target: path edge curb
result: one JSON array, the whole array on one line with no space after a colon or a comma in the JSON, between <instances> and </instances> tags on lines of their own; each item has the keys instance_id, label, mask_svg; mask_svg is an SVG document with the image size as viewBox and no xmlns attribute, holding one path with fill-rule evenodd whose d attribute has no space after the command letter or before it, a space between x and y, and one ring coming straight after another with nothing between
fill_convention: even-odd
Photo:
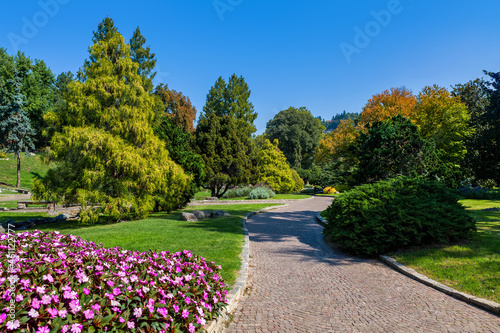
<instances>
[{"instance_id":1,"label":"path edge curb","mask_svg":"<svg viewBox=\"0 0 500 333\"><path fill-rule=\"evenodd\" d=\"M406 266L398 262L392 257L384 255L379 255L380 260L390 267L417 281L455 298L468 303L495 314L500 315L500 304L492 301L470 295L456 290L431 279L424 275L417 272L413 269ZM318 213L315 218L322 224L326 224L328 222Z\"/></svg>"},{"instance_id":2,"label":"path edge curb","mask_svg":"<svg viewBox=\"0 0 500 333\"><path fill-rule=\"evenodd\" d=\"M221 312L218 317L205 325L204 331L208 333L220 333L224 331L226 322L234 311L235 311L241 297L245 289L248 277L249 263L249 255L250 251L249 246L250 246L248 230L246 224L247 219L255 215L272 210L289 206L288 204L280 204L282 205L273 206L249 213L242 219L244 235L244 244L242 248L241 259L241 264L235 284L232 289L228 292L227 296L228 304L224 311Z\"/></svg>"},{"instance_id":3,"label":"path edge curb","mask_svg":"<svg viewBox=\"0 0 500 333\"><path fill-rule=\"evenodd\" d=\"M382 262L394 269L402 273L415 280L453 297L498 315L500 315L500 304L495 302L474 296L456 290L431 279L424 275L417 272L413 269L405 266L389 256L381 255L379 257Z\"/></svg>"}]
</instances>

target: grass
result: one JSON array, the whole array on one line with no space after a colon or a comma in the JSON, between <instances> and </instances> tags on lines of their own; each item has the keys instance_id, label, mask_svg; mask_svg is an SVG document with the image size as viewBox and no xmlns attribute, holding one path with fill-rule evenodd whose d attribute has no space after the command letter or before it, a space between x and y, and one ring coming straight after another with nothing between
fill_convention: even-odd
<instances>
[{"instance_id":1,"label":"grass","mask_svg":"<svg viewBox=\"0 0 500 333\"><path fill-rule=\"evenodd\" d=\"M20 221L24 221L31 218L43 218L48 216L48 214L47 213L39 212L23 213L9 212L0 212L0 221L3 222L10 219L10 220L14 220L16 222Z\"/></svg>"},{"instance_id":2,"label":"grass","mask_svg":"<svg viewBox=\"0 0 500 333\"><path fill-rule=\"evenodd\" d=\"M21 188L26 189L31 189L33 180L37 177L43 177L47 173L49 166L42 163L40 156L40 154L33 156L26 156L25 154L21 154ZM4 183L14 187L16 185L17 177L17 160L14 154L7 153L8 160L0 160L0 183Z\"/></svg>"},{"instance_id":3,"label":"grass","mask_svg":"<svg viewBox=\"0 0 500 333\"><path fill-rule=\"evenodd\" d=\"M241 221L247 213L267 207L276 205L274 204L240 204L230 205L191 206L187 209L168 213L153 213L147 219L110 224L86 225L79 224L75 221L71 221L38 226L37 229L48 231L59 231L64 234L72 234L108 247L118 246L128 250L137 251L155 250L176 252L186 249L209 260L222 265L222 276L229 285L233 284L241 263L240 258L241 250L244 240ZM229 212L231 216L204 220L197 222L188 222L179 220L181 213L196 210L212 210L221 209Z\"/></svg>"},{"instance_id":4,"label":"grass","mask_svg":"<svg viewBox=\"0 0 500 333\"><path fill-rule=\"evenodd\" d=\"M459 202L467 208L472 217L476 220L478 231L471 239L460 243L448 245L437 245L412 249L393 255L396 260L437 281L460 291L500 303L500 212L482 210L488 208L500 207L500 200L477 200L467 199Z\"/></svg>"}]
</instances>

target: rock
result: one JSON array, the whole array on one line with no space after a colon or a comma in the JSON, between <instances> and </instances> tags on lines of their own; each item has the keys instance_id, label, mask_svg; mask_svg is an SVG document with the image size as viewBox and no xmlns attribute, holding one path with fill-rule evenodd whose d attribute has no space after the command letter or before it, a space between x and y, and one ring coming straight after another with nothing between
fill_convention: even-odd
<instances>
[{"instance_id":1,"label":"rock","mask_svg":"<svg viewBox=\"0 0 500 333\"><path fill-rule=\"evenodd\" d=\"M1 207L0 210L4 211L8 211L9 209L5 207Z\"/></svg>"},{"instance_id":2,"label":"rock","mask_svg":"<svg viewBox=\"0 0 500 333\"><path fill-rule=\"evenodd\" d=\"M61 214L53 218L53 221L56 222L61 222L66 221L69 217L69 215L65 214Z\"/></svg>"},{"instance_id":3,"label":"rock","mask_svg":"<svg viewBox=\"0 0 500 333\"><path fill-rule=\"evenodd\" d=\"M18 209L25 209L26 207L26 205L21 203L18 203L17 208Z\"/></svg>"},{"instance_id":4,"label":"rock","mask_svg":"<svg viewBox=\"0 0 500 333\"><path fill-rule=\"evenodd\" d=\"M199 220L204 218L208 216L209 216L211 215L206 215L204 211L202 211L196 210L191 213L194 215L195 215L195 217Z\"/></svg>"},{"instance_id":5,"label":"rock","mask_svg":"<svg viewBox=\"0 0 500 333\"><path fill-rule=\"evenodd\" d=\"M6 233L6 231L1 225L0 228L0 233Z\"/></svg>"},{"instance_id":6,"label":"rock","mask_svg":"<svg viewBox=\"0 0 500 333\"><path fill-rule=\"evenodd\" d=\"M216 197L215 197L206 197L205 200L215 201L220 199Z\"/></svg>"},{"instance_id":7,"label":"rock","mask_svg":"<svg viewBox=\"0 0 500 333\"><path fill-rule=\"evenodd\" d=\"M230 216L230 214L222 210L214 210L213 212L212 210L211 217L213 218L226 216Z\"/></svg>"},{"instance_id":8,"label":"rock","mask_svg":"<svg viewBox=\"0 0 500 333\"><path fill-rule=\"evenodd\" d=\"M195 222L199 220L197 218L194 214L190 213L182 213L180 219L180 220L185 221L191 221Z\"/></svg>"}]
</instances>

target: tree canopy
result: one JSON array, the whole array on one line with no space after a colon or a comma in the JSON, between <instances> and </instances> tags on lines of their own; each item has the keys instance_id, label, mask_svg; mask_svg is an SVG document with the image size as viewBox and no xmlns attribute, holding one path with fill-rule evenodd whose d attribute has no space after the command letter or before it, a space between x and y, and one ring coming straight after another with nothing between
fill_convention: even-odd
<instances>
[{"instance_id":1,"label":"tree canopy","mask_svg":"<svg viewBox=\"0 0 500 333\"><path fill-rule=\"evenodd\" d=\"M407 118L412 118L416 102L416 98L411 91L404 87L393 88L386 90L381 93L373 95L373 98L369 99L362 112L360 118L360 124L363 126L370 123L387 119L397 115L401 115Z\"/></svg>"},{"instance_id":2,"label":"tree canopy","mask_svg":"<svg viewBox=\"0 0 500 333\"><path fill-rule=\"evenodd\" d=\"M195 141L196 151L201 157L205 166L206 179L204 187L211 190L211 195L215 197L222 197L227 190L237 185L247 182L250 176L249 171L251 167L249 138L240 133L238 127L232 117L228 115L218 116L213 112L200 120L195 133Z\"/></svg>"},{"instance_id":3,"label":"tree canopy","mask_svg":"<svg viewBox=\"0 0 500 333\"><path fill-rule=\"evenodd\" d=\"M317 148L321 139L324 129L319 119L313 117L310 111L304 107L297 108L293 107L289 107L288 109L281 111L277 114L267 123L265 133L266 137L273 141L278 138L279 143L279 147L286 157L289 164L295 168L302 168L307 169L311 167L314 161L316 148Z\"/></svg>"},{"instance_id":4,"label":"tree canopy","mask_svg":"<svg viewBox=\"0 0 500 333\"><path fill-rule=\"evenodd\" d=\"M163 112L164 115L169 118L171 123L182 128L185 133L190 133L194 132L194 122L196 119L196 109L191 103L189 97L185 96L180 92L168 89L168 85L160 84L155 89L155 95L160 98L164 105Z\"/></svg>"},{"instance_id":5,"label":"tree canopy","mask_svg":"<svg viewBox=\"0 0 500 333\"><path fill-rule=\"evenodd\" d=\"M200 116L200 120L208 117L212 114L219 116L230 116L235 122L240 132L249 137L256 131L254 122L257 117L253 104L249 101L251 92L243 77L232 74L227 84L223 78L219 77L207 94L206 103L203 108L203 112Z\"/></svg>"},{"instance_id":6,"label":"tree canopy","mask_svg":"<svg viewBox=\"0 0 500 333\"><path fill-rule=\"evenodd\" d=\"M84 208L80 214L82 221L95 221L101 213L113 220L128 218L144 218L152 210L170 210L180 207L189 200L190 177L186 175L180 166L173 162L165 148L165 143L154 134L152 125L160 114L161 102L153 95L144 90L142 77L138 73L138 64L132 61L130 53L130 46L125 43L122 35L110 28L104 38L98 33L94 45L89 49L91 62L87 60L82 70L85 81L72 81L68 86L67 107L58 114L60 123L63 127L62 133L56 133L51 141L50 159L57 162L54 169L49 170L46 178L35 183L33 191L36 198L79 202ZM88 203L93 204L101 203L101 210L88 208Z\"/></svg>"}]
</instances>

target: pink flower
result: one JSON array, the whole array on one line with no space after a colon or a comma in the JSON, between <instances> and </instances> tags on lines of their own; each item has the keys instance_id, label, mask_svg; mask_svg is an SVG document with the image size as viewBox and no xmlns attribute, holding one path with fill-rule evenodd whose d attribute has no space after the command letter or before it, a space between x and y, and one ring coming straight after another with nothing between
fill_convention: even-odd
<instances>
[{"instance_id":1,"label":"pink flower","mask_svg":"<svg viewBox=\"0 0 500 333\"><path fill-rule=\"evenodd\" d=\"M60 317L62 318L66 318L67 314L67 310L66 309L62 309L58 311Z\"/></svg>"},{"instance_id":2,"label":"pink flower","mask_svg":"<svg viewBox=\"0 0 500 333\"><path fill-rule=\"evenodd\" d=\"M63 332L61 333L65 333L69 330L69 326L68 325L64 325L61 330Z\"/></svg>"},{"instance_id":3,"label":"pink flower","mask_svg":"<svg viewBox=\"0 0 500 333\"><path fill-rule=\"evenodd\" d=\"M51 318L53 318L57 317L58 313L58 310L55 308L48 308L47 311L51 316Z\"/></svg>"},{"instance_id":4,"label":"pink flower","mask_svg":"<svg viewBox=\"0 0 500 333\"><path fill-rule=\"evenodd\" d=\"M175 313L178 313L179 311L179 306L176 304L173 305L173 306Z\"/></svg>"},{"instance_id":5,"label":"pink flower","mask_svg":"<svg viewBox=\"0 0 500 333\"><path fill-rule=\"evenodd\" d=\"M131 329L135 328L135 323L133 321L129 321L128 323L127 321L127 326L130 330Z\"/></svg>"},{"instance_id":6,"label":"pink flower","mask_svg":"<svg viewBox=\"0 0 500 333\"><path fill-rule=\"evenodd\" d=\"M74 333L80 333L83 327L83 325L76 323L71 326L71 332Z\"/></svg>"},{"instance_id":7,"label":"pink flower","mask_svg":"<svg viewBox=\"0 0 500 333\"><path fill-rule=\"evenodd\" d=\"M52 297L48 295L43 295L42 298L41 303L45 305L47 305L51 303Z\"/></svg>"},{"instance_id":8,"label":"pink flower","mask_svg":"<svg viewBox=\"0 0 500 333\"><path fill-rule=\"evenodd\" d=\"M114 286L114 282L110 280L105 283L110 287L113 287Z\"/></svg>"},{"instance_id":9,"label":"pink flower","mask_svg":"<svg viewBox=\"0 0 500 333\"><path fill-rule=\"evenodd\" d=\"M89 295L90 294L90 290L89 289L84 287L83 289L83 293L86 295Z\"/></svg>"},{"instance_id":10,"label":"pink flower","mask_svg":"<svg viewBox=\"0 0 500 333\"><path fill-rule=\"evenodd\" d=\"M114 298L114 295L107 293L105 293L105 296L109 298L111 300L115 299Z\"/></svg>"},{"instance_id":11,"label":"pink flower","mask_svg":"<svg viewBox=\"0 0 500 333\"><path fill-rule=\"evenodd\" d=\"M49 326L47 325L45 326L40 328L35 332L38 333L49 333L50 331Z\"/></svg>"},{"instance_id":12,"label":"pink flower","mask_svg":"<svg viewBox=\"0 0 500 333\"><path fill-rule=\"evenodd\" d=\"M94 316L94 312L90 309L87 310L83 312L86 319L92 319Z\"/></svg>"},{"instance_id":13,"label":"pink flower","mask_svg":"<svg viewBox=\"0 0 500 333\"><path fill-rule=\"evenodd\" d=\"M11 321L7 322L6 327L10 330L14 330L20 327L20 323L19 320L14 320L16 321Z\"/></svg>"},{"instance_id":14,"label":"pink flower","mask_svg":"<svg viewBox=\"0 0 500 333\"><path fill-rule=\"evenodd\" d=\"M189 311L187 309L183 309L182 311L182 315L181 316L185 319L187 319L189 316Z\"/></svg>"},{"instance_id":15,"label":"pink flower","mask_svg":"<svg viewBox=\"0 0 500 333\"><path fill-rule=\"evenodd\" d=\"M0 324L4 322L7 317L7 314L6 313L2 313L1 315L0 313Z\"/></svg>"},{"instance_id":16,"label":"pink flower","mask_svg":"<svg viewBox=\"0 0 500 333\"><path fill-rule=\"evenodd\" d=\"M59 253L58 251L58 255L61 259L65 260L67 257L64 253L60 251Z\"/></svg>"},{"instance_id":17,"label":"pink flower","mask_svg":"<svg viewBox=\"0 0 500 333\"><path fill-rule=\"evenodd\" d=\"M97 312L100 310L101 306L99 304L95 304L90 307Z\"/></svg>"},{"instance_id":18,"label":"pink flower","mask_svg":"<svg viewBox=\"0 0 500 333\"><path fill-rule=\"evenodd\" d=\"M50 283L54 282L54 281L53 277L49 274L45 275L44 274L43 279L44 281L48 281Z\"/></svg>"},{"instance_id":19,"label":"pink flower","mask_svg":"<svg viewBox=\"0 0 500 333\"><path fill-rule=\"evenodd\" d=\"M112 292L113 292L113 295L118 296L121 292L122 291L118 288L114 288Z\"/></svg>"},{"instance_id":20,"label":"pink flower","mask_svg":"<svg viewBox=\"0 0 500 333\"><path fill-rule=\"evenodd\" d=\"M40 294L45 294L45 286L38 286L40 287L36 287L36 291Z\"/></svg>"},{"instance_id":21,"label":"pink flower","mask_svg":"<svg viewBox=\"0 0 500 333\"><path fill-rule=\"evenodd\" d=\"M194 333L195 331L195 326L191 323L189 323L188 329L190 333Z\"/></svg>"},{"instance_id":22,"label":"pink flower","mask_svg":"<svg viewBox=\"0 0 500 333\"><path fill-rule=\"evenodd\" d=\"M195 315L196 321L197 323L202 325L203 327L206 324L206 320L202 317L197 317L199 316Z\"/></svg>"},{"instance_id":23,"label":"pink flower","mask_svg":"<svg viewBox=\"0 0 500 333\"><path fill-rule=\"evenodd\" d=\"M16 297L16 301L19 302L21 302L24 298L22 294L18 294Z\"/></svg>"},{"instance_id":24,"label":"pink flower","mask_svg":"<svg viewBox=\"0 0 500 333\"><path fill-rule=\"evenodd\" d=\"M33 318L35 318L39 316L39 312L37 310L33 309L31 309L28 313L29 316Z\"/></svg>"},{"instance_id":25,"label":"pink flower","mask_svg":"<svg viewBox=\"0 0 500 333\"><path fill-rule=\"evenodd\" d=\"M135 315L137 319L138 318L142 316L142 309L140 308L135 308L134 311L134 317Z\"/></svg>"},{"instance_id":26,"label":"pink flower","mask_svg":"<svg viewBox=\"0 0 500 333\"><path fill-rule=\"evenodd\" d=\"M124 323L125 321L125 319L121 317L119 317L119 321L120 323Z\"/></svg>"},{"instance_id":27,"label":"pink flower","mask_svg":"<svg viewBox=\"0 0 500 333\"><path fill-rule=\"evenodd\" d=\"M185 298L185 300L186 304L190 304L191 300L191 299L189 296Z\"/></svg>"},{"instance_id":28,"label":"pink flower","mask_svg":"<svg viewBox=\"0 0 500 333\"><path fill-rule=\"evenodd\" d=\"M37 298L33 298L32 301L32 307L35 309L39 309L41 305L41 303L39 299Z\"/></svg>"},{"instance_id":29,"label":"pink flower","mask_svg":"<svg viewBox=\"0 0 500 333\"><path fill-rule=\"evenodd\" d=\"M59 296L57 295L53 295L52 298L53 302L55 303L59 303Z\"/></svg>"},{"instance_id":30,"label":"pink flower","mask_svg":"<svg viewBox=\"0 0 500 333\"><path fill-rule=\"evenodd\" d=\"M166 308L162 307L161 307L157 309L157 313L158 312L165 318L167 318L168 314L168 310Z\"/></svg>"}]
</instances>

